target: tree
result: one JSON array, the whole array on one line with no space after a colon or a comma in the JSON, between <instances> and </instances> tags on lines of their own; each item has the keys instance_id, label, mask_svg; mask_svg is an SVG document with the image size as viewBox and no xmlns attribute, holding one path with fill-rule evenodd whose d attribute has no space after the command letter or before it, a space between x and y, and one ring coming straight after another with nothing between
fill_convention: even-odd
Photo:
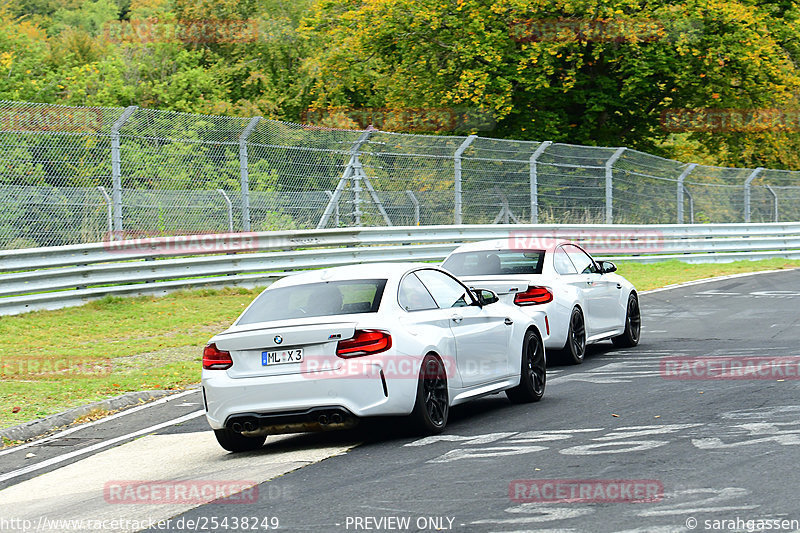
<instances>
[{"instance_id":1,"label":"tree","mask_svg":"<svg viewBox=\"0 0 800 533\"><path fill-rule=\"evenodd\" d=\"M662 113L672 108L757 108L790 106L800 83L787 42L795 42L800 30L768 2L760 5L734 0L694 0L678 4L665 2L643 3L636 0L556 0L542 3L525 0L369 0L322 0L305 23L305 35L331 44L317 49L305 66L314 83L313 105L318 107L345 106L467 106L477 113L490 112L497 121L497 128L486 135L599 145L626 146L664 153L662 142L672 133L662 125ZM729 144L736 134L716 131L712 138L699 132L695 136L708 147ZM739 157L738 149L729 150L733 158Z\"/></svg>"}]
</instances>

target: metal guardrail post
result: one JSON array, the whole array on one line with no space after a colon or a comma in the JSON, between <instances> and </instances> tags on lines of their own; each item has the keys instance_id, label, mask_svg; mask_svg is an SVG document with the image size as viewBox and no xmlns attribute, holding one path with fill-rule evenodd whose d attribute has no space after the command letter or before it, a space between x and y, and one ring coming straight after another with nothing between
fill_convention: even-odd
<instances>
[{"instance_id":1,"label":"metal guardrail post","mask_svg":"<svg viewBox=\"0 0 800 533\"><path fill-rule=\"evenodd\" d=\"M420 226L420 206L419 202L416 197L410 189L405 192L410 199L414 207L414 217L415 225Z\"/></svg>"},{"instance_id":2,"label":"metal guardrail post","mask_svg":"<svg viewBox=\"0 0 800 533\"><path fill-rule=\"evenodd\" d=\"M762 167L758 167L751 173L745 181L744 186L744 222L747 223L751 222L751 182L765 169Z\"/></svg>"},{"instance_id":3,"label":"metal guardrail post","mask_svg":"<svg viewBox=\"0 0 800 533\"><path fill-rule=\"evenodd\" d=\"M774 207L774 222L779 222L779 213L778 196L769 184L766 184L765 187L770 193L773 197Z\"/></svg>"},{"instance_id":4,"label":"metal guardrail post","mask_svg":"<svg viewBox=\"0 0 800 533\"><path fill-rule=\"evenodd\" d=\"M215 189L223 198L227 205L228 223L230 233L233 233L233 220L232 205L231 201L229 197L223 189Z\"/></svg>"},{"instance_id":5,"label":"metal guardrail post","mask_svg":"<svg viewBox=\"0 0 800 533\"><path fill-rule=\"evenodd\" d=\"M112 240L118 237L121 239L123 230L122 199L121 168L120 137L120 130L130 117L138 108L138 106L129 106L124 111L120 117L111 125L111 147L112 181L113 225L113 231Z\"/></svg>"},{"instance_id":6,"label":"metal guardrail post","mask_svg":"<svg viewBox=\"0 0 800 533\"><path fill-rule=\"evenodd\" d=\"M538 223L538 172L537 163L538 159L552 143L552 141L543 141L537 148L531 156L529 160L530 169L530 194L531 216L531 223Z\"/></svg>"},{"instance_id":7,"label":"metal guardrail post","mask_svg":"<svg viewBox=\"0 0 800 533\"><path fill-rule=\"evenodd\" d=\"M113 206L112 201L108 194L104 186L99 186L96 188L100 191L106 202L107 210L107 229L109 241L113 239Z\"/></svg>"},{"instance_id":8,"label":"metal guardrail post","mask_svg":"<svg viewBox=\"0 0 800 533\"><path fill-rule=\"evenodd\" d=\"M454 224L462 224L462 156L464 152L477 137L477 135L469 135L462 143L456 151L454 155Z\"/></svg>"},{"instance_id":9,"label":"metal guardrail post","mask_svg":"<svg viewBox=\"0 0 800 533\"><path fill-rule=\"evenodd\" d=\"M689 174L699 165L693 163L688 165L678 178L677 183L677 223L682 225L684 217L683 199L685 187L684 186L684 181Z\"/></svg>"},{"instance_id":10,"label":"metal guardrail post","mask_svg":"<svg viewBox=\"0 0 800 533\"><path fill-rule=\"evenodd\" d=\"M251 231L250 206L249 181L247 139L262 118L260 117L253 117L243 131L239 138L240 183L242 207L242 225L243 231L247 232ZM233 231L231 224L231 232Z\"/></svg>"},{"instance_id":11,"label":"metal guardrail post","mask_svg":"<svg viewBox=\"0 0 800 533\"><path fill-rule=\"evenodd\" d=\"M605 162L605 223L609 224L613 224L613 164L619 159L626 149L623 147L617 149L611 157Z\"/></svg>"}]
</instances>

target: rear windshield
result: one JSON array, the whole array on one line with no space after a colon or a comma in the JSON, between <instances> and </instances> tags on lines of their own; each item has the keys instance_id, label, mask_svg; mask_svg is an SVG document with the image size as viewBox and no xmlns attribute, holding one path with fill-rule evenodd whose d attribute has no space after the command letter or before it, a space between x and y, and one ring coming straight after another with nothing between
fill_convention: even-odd
<instances>
[{"instance_id":1,"label":"rear windshield","mask_svg":"<svg viewBox=\"0 0 800 533\"><path fill-rule=\"evenodd\" d=\"M367 279L323 282L269 289L262 293L237 321L238 325L277 320L359 313L373 313L377 312L387 279Z\"/></svg>"},{"instance_id":2,"label":"rear windshield","mask_svg":"<svg viewBox=\"0 0 800 533\"><path fill-rule=\"evenodd\" d=\"M491 250L489 251L477 251L452 254L441 266L456 276L493 275L522 274L541 274L544 254L543 250L532 250L528 251L516 250Z\"/></svg>"}]
</instances>

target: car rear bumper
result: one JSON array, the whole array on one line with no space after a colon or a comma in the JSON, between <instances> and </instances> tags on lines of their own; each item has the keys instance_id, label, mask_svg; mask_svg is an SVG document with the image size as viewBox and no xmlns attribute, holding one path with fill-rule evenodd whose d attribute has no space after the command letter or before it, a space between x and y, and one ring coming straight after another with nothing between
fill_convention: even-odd
<instances>
[{"instance_id":1,"label":"car rear bumper","mask_svg":"<svg viewBox=\"0 0 800 533\"><path fill-rule=\"evenodd\" d=\"M246 378L230 378L225 371L204 370L202 382L207 404L207 418L212 429L221 429L232 424L238 416L241 423L247 421L243 417L252 417L263 426L279 425L297 426L297 431L308 431L322 429L336 429L336 426L322 427L328 424L319 424L319 416L325 415L330 420L337 411L342 420L371 416L394 415L406 415L412 411L416 397L417 377L388 378L379 364L366 364L363 372L351 372L343 378L334 371ZM315 411L320 409L332 411Z\"/></svg>"}]
</instances>

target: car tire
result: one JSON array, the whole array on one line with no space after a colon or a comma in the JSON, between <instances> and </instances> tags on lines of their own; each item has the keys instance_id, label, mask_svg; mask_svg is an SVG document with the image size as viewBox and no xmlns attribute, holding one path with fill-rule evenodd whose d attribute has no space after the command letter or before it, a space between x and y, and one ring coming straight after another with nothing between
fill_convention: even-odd
<instances>
[{"instance_id":1,"label":"car tire","mask_svg":"<svg viewBox=\"0 0 800 533\"><path fill-rule=\"evenodd\" d=\"M611 339L614 345L620 347L635 347L639 342L641 331L641 315L637 297L634 293L630 293L628 300L626 310L625 329L622 335L615 337Z\"/></svg>"},{"instance_id":2,"label":"car tire","mask_svg":"<svg viewBox=\"0 0 800 533\"><path fill-rule=\"evenodd\" d=\"M544 396L546 381L546 362L544 346L540 336L535 330L528 330L525 335L522 351L520 375L520 385L506 391L507 398L513 403L527 403L539 401Z\"/></svg>"},{"instance_id":3,"label":"car tire","mask_svg":"<svg viewBox=\"0 0 800 533\"><path fill-rule=\"evenodd\" d=\"M420 370L415 405L411 415L412 424L421 433L430 435L441 433L446 425L449 412L449 395L447 385L446 368L440 359L431 353L424 357Z\"/></svg>"},{"instance_id":4,"label":"car tire","mask_svg":"<svg viewBox=\"0 0 800 533\"><path fill-rule=\"evenodd\" d=\"M564 348L561 352L561 359L568 364L581 364L584 360L586 349L586 331L584 317L580 308L575 306L571 312L567 340Z\"/></svg>"},{"instance_id":5,"label":"car tire","mask_svg":"<svg viewBox=\"0 0 800 533\"><path fill-rule=\"evenodd\" d=\"M221 447L230 452L243 452L256 450L262 447L266 440L266 436L256 437L248 437L226 428L222 429L215 429L214 432L216 438Z\"/></svg>"}]
</instances>

